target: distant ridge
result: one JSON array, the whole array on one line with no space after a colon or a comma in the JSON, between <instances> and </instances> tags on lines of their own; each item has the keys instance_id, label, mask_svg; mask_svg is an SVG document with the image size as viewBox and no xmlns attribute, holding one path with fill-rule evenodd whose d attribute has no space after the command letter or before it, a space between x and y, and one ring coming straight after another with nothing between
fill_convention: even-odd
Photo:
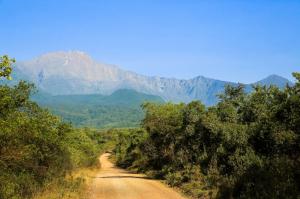
<instances>
[{"instance_id":1,"label":"distant ridge","mask_svg":"<svg viewBox=\"0 0 300 199\"><path fill-rule=\"evenodd\" d=\"M46 93L39 92L31 98L40 105L48 108L55 114L62 117L66 122L71 122L76 126L88 126L98 128L123 127L137 127L144 116L144 114L140 106L142 103L147 102L164 103L163 99L157 96L155 96L137 92L133 90L125 89L115 91L115 92L110 95L105 96L100 94L74 95L62 95L52 96Z\"/></svg>"},{"instance_id":2,"label":"distant ridge","mask_svg":"<svg viewBox=\"0 0 300 199\"><path fill-rule=\"evenodd\" d=\"M120 89L129 89L144 93L162 97L165 101L182 102L188 102L194 100L200 100L207 105L214 105L218 100L216 95L224 91L225 84L237 85L237 83L212 79L201 76L186 80L181 79L158 77L153 77L141 75L130 71L123 70L116 66L97 62L93 60L90 56L83 52L77 51L73 51L65 52L61 51L44 54L30 61L16 63L16 71L20 73L22 77L26 76L27 79L35 83L40 89L53 95L90 94L96 94L109 95ZM273 85L281 87L292 83L288 80L282 77L276 75L272 75L268 77L252 84ZM246 84L247 90L251 89L251 84Z\"/></svg>"}]
</instances>

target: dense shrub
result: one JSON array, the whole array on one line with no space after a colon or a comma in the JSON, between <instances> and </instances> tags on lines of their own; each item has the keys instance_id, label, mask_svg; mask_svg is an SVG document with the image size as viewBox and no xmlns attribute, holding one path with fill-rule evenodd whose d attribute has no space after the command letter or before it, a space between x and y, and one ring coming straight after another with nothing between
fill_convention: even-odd
<instances>
[{"instance_id":1,"label":"dense shrub","mask_svg":"<svg viewBox=\"0 0 300 199\"><path fill-rule=\"evenodd\" d=\"M300 91L300 73L293 74L298 81L292 86L287 86L284 91L272 86L268 87L256 85L252 93L246 94L241 84L237 87L227 86L224 93L220 97L219 103L212 107L206 108L199 102L192 102L188 104L153 104L149 103L144 105L145 115L142 126L146 133L131 133L123 134L117 146L116 154L119 165L130 167L134 165L140 170L148 172L166 180L171 186L179 186L194 197L203 198L247 198L276 199L287 198L299 199L300 193Z\"/></svg>"},{"instance_id":2,"label":"dense shrub","mask_svg":"<svg viewBox=\"0 0 300 199\"><path fill-rule=\"evenodd\" d=\"M21 81L19 84L13 87L4 86L0 86L0 198L6 199L11 198L28 198L46 183L56 178L63 177L67 171L77 167L90 165L95 162L97 153L96 143L90 138L94 136L90 131L73 129L69 124L62 123L59 118L51 114L46 110L41 108L36 104L28 99L34 88L33 85Z\"/></svg>"}]
</instances>

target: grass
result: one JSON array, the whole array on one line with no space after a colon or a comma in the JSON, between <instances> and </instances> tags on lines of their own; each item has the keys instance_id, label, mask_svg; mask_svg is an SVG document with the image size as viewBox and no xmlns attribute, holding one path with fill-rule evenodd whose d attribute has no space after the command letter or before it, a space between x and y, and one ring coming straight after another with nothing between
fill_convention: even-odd
<instances>
[{"instance_id":1,"label":"grass","mask_svg":"<svg viewBox=\"0 0 300 199\"><path fill-rule=\"evenodd\" d=\"M33 199L87 199L89 194L89 187L91 186L93 178L90 177L95 176L99 168L99 166L100 165L89 168L84 168L78 169L69 174L64 178L53 181L46 185L43 190L42 190L33 197Z\"/></svg>"}]
</instances>

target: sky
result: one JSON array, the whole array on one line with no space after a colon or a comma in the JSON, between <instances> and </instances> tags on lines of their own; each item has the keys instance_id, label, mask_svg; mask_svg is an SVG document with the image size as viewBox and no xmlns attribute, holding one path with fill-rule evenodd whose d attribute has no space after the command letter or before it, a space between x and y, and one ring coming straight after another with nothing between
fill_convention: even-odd
<instances>
[{"instance_id":1,"label":"sky","mask_svg":"<svg viewBox=\"0 0 300 199\"><path fill-rule=\"evenodd\" d=\"M188 79L200 75L216 79L246 83L254 82L272 74L277 74L292 80L291 72L300 71L300 0L171 0L39 0L0 0L0 55L7 54L19 61L29 60L46 52L77 50L86 52L98 61L117 65L124 69L147 75Z\"/></svg>"}]
</instances>

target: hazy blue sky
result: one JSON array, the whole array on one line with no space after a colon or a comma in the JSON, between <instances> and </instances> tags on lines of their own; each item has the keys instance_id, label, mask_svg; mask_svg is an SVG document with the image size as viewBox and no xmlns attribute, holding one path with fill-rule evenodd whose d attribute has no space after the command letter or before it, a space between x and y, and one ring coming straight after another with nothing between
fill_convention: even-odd
<instances>
[{"instance_id":1,"label":"hazy blue sky","mask_svg":"<svg viewBox=\"0 0 300 199\"><path fill-rule=\"evenodd\" d=\"M170 0L124 0L120 1L110 0L0 0L0 54L8 54L18 60L27 60L39 55L50 51L65 50L78 50L85 51L97 60L118 65L122 68L144 74L182 78L189 78L200 75L218 79L242 82L246 83L255 81L271 74L278 74L291 79L290 73L294 71L300 71L300 0L248 0L225 1L202 0L184 0L180 1Z\"/></svg>"}]
</instances>

